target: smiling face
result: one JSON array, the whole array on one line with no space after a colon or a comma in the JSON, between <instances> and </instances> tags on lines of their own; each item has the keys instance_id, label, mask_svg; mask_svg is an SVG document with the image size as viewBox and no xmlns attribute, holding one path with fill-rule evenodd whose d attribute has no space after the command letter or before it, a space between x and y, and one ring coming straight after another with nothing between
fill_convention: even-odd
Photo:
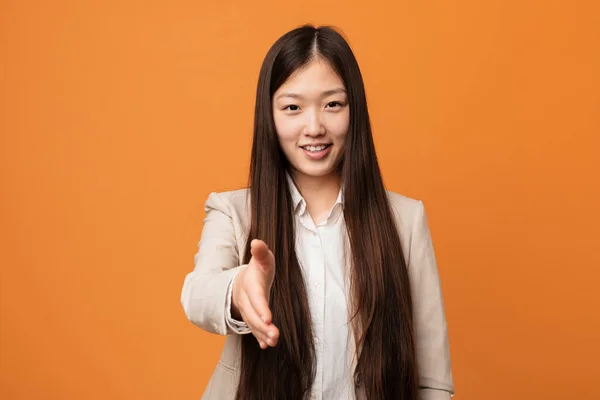
<instances>
[{"instance_id":1,"label":"smiling face","mask_svg":"<svg viewBox=\"0 0 600 400\"><path fill-rule=\"evenodd\" d=\"M347 95L343 82L331 67L323 60L315 59L306 66L296 72L278 88L273 97L273 117L280 145L292 168L290 172L295 179L303 180L327 177L335 173L337 167L342 158L349 125L349 109Z\"/></svg>"}]
</instances>

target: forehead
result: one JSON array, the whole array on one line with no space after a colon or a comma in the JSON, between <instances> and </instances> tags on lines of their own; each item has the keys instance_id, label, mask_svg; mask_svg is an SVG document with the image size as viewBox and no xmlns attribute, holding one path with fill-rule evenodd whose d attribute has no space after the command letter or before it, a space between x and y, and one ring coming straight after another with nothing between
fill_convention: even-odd
<instances>
[{"instance_id":1,"label":"forehead","mask_svg":"<svg viewBox=\"0 0 600 400\"><path fill-rule=\"evenodd\" d=\"M343 82L339 76L331 66L325 61L321 59L315 59L305 66L296 71L279 87L276 93L286 91L298 93L316 91L321 92L337 88L344 88Z\"/></svg>"}]
</instances>

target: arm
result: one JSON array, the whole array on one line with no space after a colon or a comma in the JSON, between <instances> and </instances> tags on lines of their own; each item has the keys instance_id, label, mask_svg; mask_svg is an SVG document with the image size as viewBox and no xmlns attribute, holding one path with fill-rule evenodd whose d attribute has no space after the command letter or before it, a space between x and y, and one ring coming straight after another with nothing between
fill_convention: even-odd
<instances>
[{"instance_id":1,"label":"arm","mask_svg":"<svg viewBox=\"0 0 600 400\"><path fill-rule=\"evenodd\" d=\"M211 193L205 204L206 216L197 252L194 258L194 270L186 276L181 295L181 302L186 315L193 324L209 332L223 335L229 333L248 333L247 329L237 325L231 317L230 311L231 299L231 288L233 279L239 270L245 266L239 266L239 260L233 224L229 207L218 193Z\"/></svg>"},{"instance_id":2,"label":"arm","mask_svg":"<svg viewBox=\"0 0 600 400\"><path fill-rule=\"evenodd\" d=\"M448 400L454 392L446 319L440 281L432 242L423 203L419 202L417 213L414 223L410 247L408 271L410 276L414 315L414 328L417 365L419 372L419 400Z\"/></svg>"}]
</instances>

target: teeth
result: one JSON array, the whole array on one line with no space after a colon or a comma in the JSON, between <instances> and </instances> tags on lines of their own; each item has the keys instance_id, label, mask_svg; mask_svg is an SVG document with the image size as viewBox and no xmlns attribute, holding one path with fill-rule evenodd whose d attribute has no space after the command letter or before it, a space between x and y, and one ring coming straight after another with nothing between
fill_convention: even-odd
<instances>
[{"instance_id":1,"label":"teeth","mask_svg":"<svg viewBox=\"0 0 600 400\"><path fill-rule=\"evenodd\" d=\"M305 146L304 148L312 152L315 152L320 151L326 148L328 146L324 145L319 145L321 146Z\"/></svg>"}]
</instances>

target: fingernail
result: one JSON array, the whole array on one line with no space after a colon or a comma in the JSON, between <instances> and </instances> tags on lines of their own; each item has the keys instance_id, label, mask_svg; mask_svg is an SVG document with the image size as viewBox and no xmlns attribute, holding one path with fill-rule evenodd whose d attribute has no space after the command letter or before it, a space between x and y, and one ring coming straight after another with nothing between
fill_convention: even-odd
<instances>
[{"instance_id":1,"label":"fingernail","mask_svg":"<svg viewBox=\"0 0 600 400\"><path fill-rule=\"evenodd\" d=\"M274 339L274 333L271 331L270 330L267 334L268 337L272 339L273 337Z\"/></svg>"},{"instance_id":2,"label":"fingernail","mask_svg":"<svg viewBox=\"0 0 600 400\"><path fill-rule=\"evenodd\" d=\"M274 343L272 339L268 339L267 342L269 346L273 346Z\"/></svg>"}]
</instances>

